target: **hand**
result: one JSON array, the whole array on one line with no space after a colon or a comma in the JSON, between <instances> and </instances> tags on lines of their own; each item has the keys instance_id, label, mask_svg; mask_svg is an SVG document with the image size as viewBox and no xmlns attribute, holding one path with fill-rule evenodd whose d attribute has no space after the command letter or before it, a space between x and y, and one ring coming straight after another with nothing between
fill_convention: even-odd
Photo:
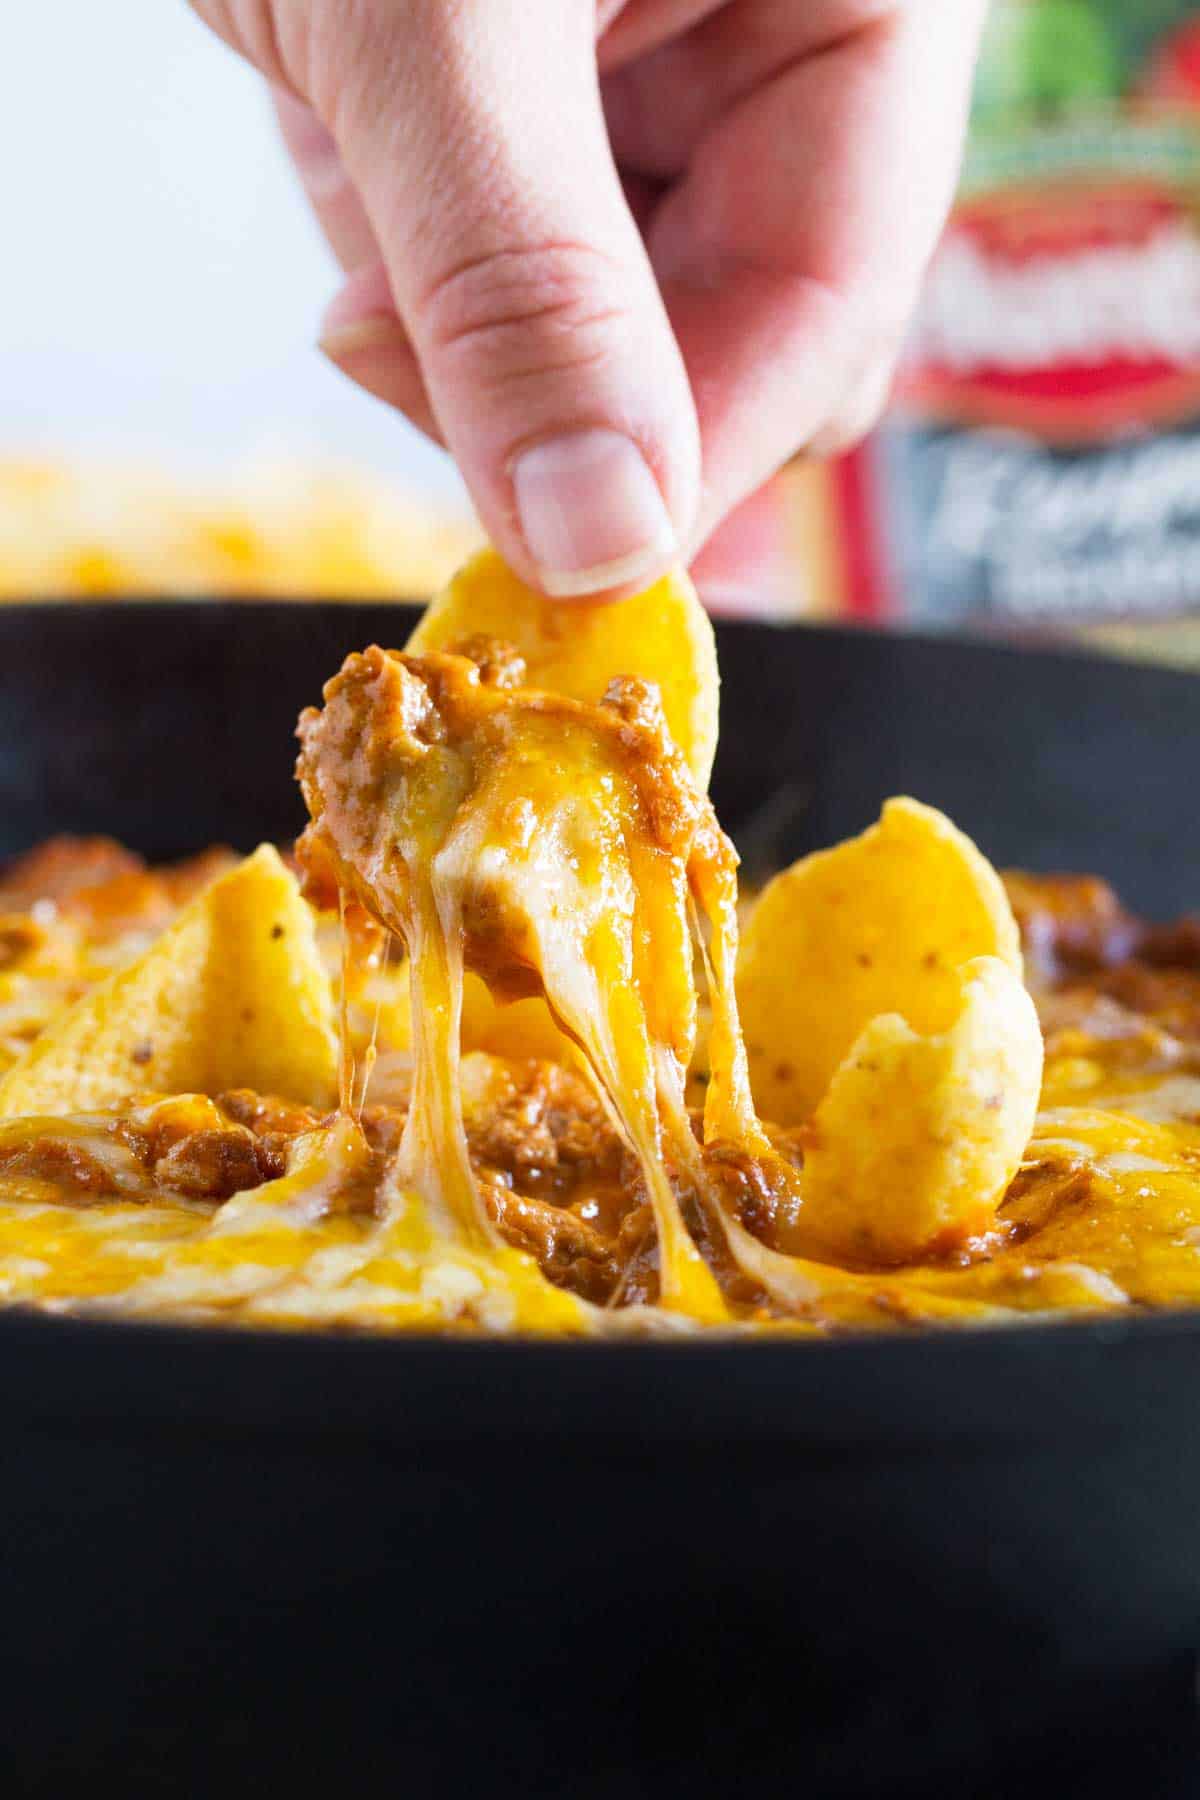
<instances>
[{"instance_id":1,"label":"hand","mask_svg":"<svg viewBox=\"0 0 1200 1800\"><path fill-rule=\"evenodd\" d=\"M322 348L346 373L446 445L456 458L489 534L513 566L552 596L615 594L645 583L679 554L689 556L737 503L799 449L827 453L863 433L883 403L900 340L953 189L984 0L192 0L199 13L274 84L283 131L325 232L349 277L324 318Z\"/></svg>"}]
</instances>

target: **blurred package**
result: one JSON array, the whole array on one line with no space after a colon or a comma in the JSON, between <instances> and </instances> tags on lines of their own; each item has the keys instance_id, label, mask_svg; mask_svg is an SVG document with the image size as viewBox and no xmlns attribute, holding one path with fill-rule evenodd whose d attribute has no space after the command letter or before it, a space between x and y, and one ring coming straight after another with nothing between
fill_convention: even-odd
<instances>
[{"instance_id":1,"label":"blurred package","mask_svg":"<svg viewBox=\"0 0 1200 1800\"><path fill-rule=\"evenodd\" d=\"M783 480L782 513L806 524L801 559L805 611L934 627L967 626L1023 634L1082 630L1121 649L1200 662L1200 8L1169 0L994 0L978 72L968 147L957 202L930 272L886 420L864 447L821 471L800 463Z\"/></svg>"}]
</instances>

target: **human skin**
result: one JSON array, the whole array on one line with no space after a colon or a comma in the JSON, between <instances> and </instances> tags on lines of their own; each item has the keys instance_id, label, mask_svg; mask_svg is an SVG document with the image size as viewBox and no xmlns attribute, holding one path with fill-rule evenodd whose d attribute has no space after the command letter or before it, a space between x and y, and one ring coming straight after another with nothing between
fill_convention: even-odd
<instances>
[{"instance_id":1,"label":"human skin","mask_svg":"<svg viewBox=\"0 0 1200 1800\"><path fill-rule=\"evenodd\" d=\"M192 0L197 13L265 75L307 195L347 276L321 327L322 349L353 380L406 415L454 454L487 532L514 568L549 595L612 597L644 584L679 556L690 557L738 504L797 452L824 454L853 442L878 415L925 266L953 193L984 0Z\"/></svg>"}]
</instances>

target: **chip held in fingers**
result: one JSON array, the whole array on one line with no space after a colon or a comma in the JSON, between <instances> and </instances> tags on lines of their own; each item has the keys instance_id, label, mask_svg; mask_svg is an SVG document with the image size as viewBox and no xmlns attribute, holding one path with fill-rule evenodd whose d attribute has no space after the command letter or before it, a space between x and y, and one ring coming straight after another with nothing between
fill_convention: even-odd
<instances>
[{"instance_id":1,"label":"chip held in fingers","mask_svg":"<svg viewBox=\"0 0 1200 1800\"><path fill-rule=\"evenodd\" d=\"M429 605L406 646L411 655L465 648L474 655L490 640L517 650L524 664L526 686L598 704L612 680L632 674L658 687L669 730L702 790L707 787L717 743L719 678L713 629L684 570L671 571L643 593L610 604L562 606L530 588L489 548L474 556Z\"/></svg>"},{"instance_id":2,"label":"chip held in fingers","mask_svg":"<svg viewBox=\"0 0 1200 1800\"><path fill-rule=\"evenodd\" d=\"M265 844L198 894L139 960L97 985L44 1031L0 1083L0 1116L80 1114L114 1106L136 1093L208 1093L242 1086L305 1104L332 1105L337 1094L337 1047L331 987L317 949L313 915L275 849Z\"/></svg>"},{"instance_id":3,"label":"chip held in fingers","mask_svg":"<svg viewBox=\"0 0 1200 1800\"><path fill-rule=\"evenodd\" d=\"M839 1066L864 1027L880 1014L897 1013L920 1035L946 1030L961 1005L960 968L973 957L997 957L1019 980L1022 970L1019 932L998 874L972 841L937 810L908 797L887 801L878 822L860 836L802 859L773 879L758 898L744 933L738 967L737 990L755 1101L760 1115L779 1126L798 1124L811 1117Z\"/></svg>"}]
</instances>

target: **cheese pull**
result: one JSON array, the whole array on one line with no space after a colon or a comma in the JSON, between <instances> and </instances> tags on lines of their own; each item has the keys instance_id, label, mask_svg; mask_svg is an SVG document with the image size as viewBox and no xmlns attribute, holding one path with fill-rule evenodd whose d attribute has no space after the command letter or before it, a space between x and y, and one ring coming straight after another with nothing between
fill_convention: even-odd
<instances>
[{"instance_id":1,"label":"cheese pull","mask_svg":"<svg viewBox=\"0 0 1200 1800\"><path fill-rule=\"evenodd\" d=\"M642 1170L658 1229L660 1303L710 1321L726 1316L717 1284L684 1224L671 1174L696 1168L697 1150L683 1102L683 1080L694 1047L697 1013L690 917L693 860L733 858L667 729L655 691L637 681L614 682L598 705L521 687L511 659L481 665L458 655L406 656L374 649L350 658L325 691L325 707L302 718L299 775L312 818L306 846L369 913L405 940L410 957L415 1078L401 1166L403 1178L474 1243L495 1240L469 1164L461 1112L459 1054L464 969L473 969L500 1000L542 994L562 1032L576 1045Z\"/></svg>"}]
</instances>

